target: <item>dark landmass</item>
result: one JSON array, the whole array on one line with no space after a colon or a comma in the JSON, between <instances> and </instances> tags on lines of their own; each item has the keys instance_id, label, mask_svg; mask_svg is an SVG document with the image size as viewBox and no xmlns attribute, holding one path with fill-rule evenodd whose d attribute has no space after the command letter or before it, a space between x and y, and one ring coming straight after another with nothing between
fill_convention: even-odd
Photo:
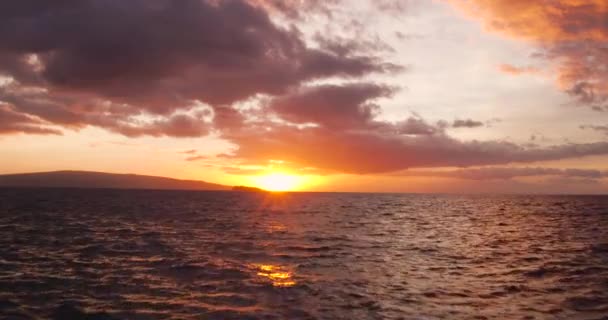
<instances>
[{"instance_id":1,"label":"dark landmass","mask_svg":"<svg viewBox=\"0 0 608 320\"><path fill-rule=\"evenodd\" d=\"M269 191L262 189L253 187L241 186L235 186L231 189L234 191L249 192L269 192Z\"/></svg>"},{"instance_id":2,"label":"dark landmass","mask_svg":"<svg viewBox=\"0 0 608 320\"><path fill-rule=\"evenodd\" d=\"M57 171L53 172L31 173L0 175L0 187L34 187L57 188L105 188L128 189L148 189L171 190L231 190L231 187L197 180L183 180L161 177L130 174L114 174L98 172L76 171Z\"/></svg>"}]
</instances>

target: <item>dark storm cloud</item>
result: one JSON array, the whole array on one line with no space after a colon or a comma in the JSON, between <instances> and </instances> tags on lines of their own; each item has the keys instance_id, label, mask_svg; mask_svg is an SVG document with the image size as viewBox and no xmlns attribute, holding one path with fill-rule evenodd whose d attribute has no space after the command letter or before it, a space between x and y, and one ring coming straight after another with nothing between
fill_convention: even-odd
<instances>
[{"instance_id":1,"label":"dark storm cloud","mask_svg":"<svg viewBox=\"0 0 608 320\"><path fill-rule=\"evenodd\" d=\"M117 121L98 121L99 117L119 118L128 125L110 129L130 136L157 132L146 128L133 133L129 126L130 118L143 112L174 117L154 127L168 129L166 135L187 136L207 132L193 126L185 118L172 116L176 111L189 109L195 100L215 106L227 105L260 94L279 95L306 81L328 77L358 77L373 72L389 71L397 67L371 56L350 50L339 52L311 48L305 44L298 30L281 28L273 23L264 9L239 0L213 1L189 0L178 1L162 0L105 1L99 0L65 1L38 1L0 2L0 74L16 80L11 89L4 88L0 100L14 106L16 112L37 116L58 124L76 126L111 124ZM175 128L176 123L185 123L191 128L185 132Z\"/></svg>"},{"instance_id":2,"label":"dark storm cloud","mask_svg":"<svg viewBox=\"0 0 608 320\"><path fill-rule=\"evenodd\" d=\"M221 1L216 4L197 0L171 1L166 0L104 1L87 0L71 6L44 8L28 15L27 20L4 15L1 29L9 31L11 26L27 31L0 34L0 42L7 50L40 53L44 66L43 76L51 85L68 89L90 91L118 101L147 105L149 109L160 112L195 98L211 104L227 104L260 93L278 94L288 87L305 80L337 75L358 76L374 71L381 71L383 67L369 57L339 56L326 52L310 49L302 42L297 31L280 29L272 23L266 13L241 1Z\"/></svg>"}]
</instances>

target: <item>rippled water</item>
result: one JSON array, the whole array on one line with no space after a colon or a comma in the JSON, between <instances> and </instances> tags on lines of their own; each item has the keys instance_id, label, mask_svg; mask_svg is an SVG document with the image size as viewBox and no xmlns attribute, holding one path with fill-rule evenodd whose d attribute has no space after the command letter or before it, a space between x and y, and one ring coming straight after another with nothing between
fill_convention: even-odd
<instances>
[{"instance_id":1,"label":"rippled water","mask_svg":"<svg viewBox=\"0 0 608 320\"><path fill-rule=\"evenodd\" d=\"M296 194L268 195L255 193L92 190L20 190L0 189L0 316L10 319L607 319L608 309L608 197L395 195L385 194Z\"/></svg>"}]
</instances>

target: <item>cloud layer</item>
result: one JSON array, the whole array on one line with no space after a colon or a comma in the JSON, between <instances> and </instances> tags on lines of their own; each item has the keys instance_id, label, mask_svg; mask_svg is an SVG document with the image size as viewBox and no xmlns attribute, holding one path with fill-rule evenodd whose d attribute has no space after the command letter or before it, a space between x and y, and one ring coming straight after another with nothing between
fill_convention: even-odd
<instances>
[{"instance_id":1,"label":"cloud layer","mask_svg":"<svg viewBox=\"0 0 608 320\"><path fill-rule=\"evenodd\" d=\"M0 134L20 133L19 132L34 134L60 134L60 131L50 129L43 127L44 123L38 119L28 116L28 115L16 112L8 105L0 105Z\"/></svg>"},{"instance_id":2,"label":"cloud layer","mask_svg":"<svg viewBox=\"0 0 608 320\"><path fill-rule=\"evenodd\" d=\"M533 177L556 176L562 178L601 179L608 177L608 171L589 169L575 169L569 168L565 169L536 167L486 167L484 168L474 168L445 171L407 171L398 174L405 176L434 177L454 178L472 180L507 180L515 178L528 177Z\"/></svg>"},{"instance_id":3,"label":"cloud layer","mask_svg":"<svg viewBox=\"0 0 608 320\"><path fill-rule=\"evenodd\" d=\"M608 3L604 0L557 0L551 1L533 0L445 0L462 9L475 19L481 20L487 29L518 39L528 41L538 46L539 52L536 56L554 63L557 69L557 85L569 94L579 103L590 107L597 111L608 111L608 25L607 21L608 11ZM506 64L501 67L503 71L516 74L536 71L535 67L518 68Z\"/></svg>"},{"instance_id":4,"label":"cloud layer","mask_svg":"<svg viewBox=\"0 0 608 320\"><path fill-rule=\"evenodd\" d=\"M197 102L215 107L229 105L260 94L279 95L303 82L330 77L358 77L374 72L384 72L397 67L371 56L349 51L336 52L308 47L297 28L285 29L272 22L266 11L245 1L153 0L118 1L74 0L43 2L26 0L15 3L0 4L0 74L12 80L1 87L0 100L11 105L16 112L57 124L75 127L87 125L99 126L131 136L146 135L190 136L207 132L201 126L192 124L202 118L183 114L193 109ZM144 122L140 115L159 115L173 117L161 123L151 120ZM185 131L176 129L175 124L185 124L190 128Z\"/></svg>"},{"instance_id":5,"label":"cloud layer","mask_svg":"<svg viewBox=\"0 0 608 320\"><path fill-rule=\"evenodd\" d=\"M482 122L473 120L456 120L450 126L444 120L434 124L416 116L393 122L378 119L375 101L390 95L390 89L370 84L322 85L300 89L271 101L264 110L265 114L275 115L280 121L263 120L242 122L238 126L223 132L223 137L240 147L231 156L246 163L263 163L271 159L285 160L299 167L312 167L330 171L364 174L388 172L417 167L430 167L471 166L534 162L608 154L608 142L557 145L546 147L524 146L504 141L461 141L451 137L445 129L449 127L458 128L478 127Z\"/></svg>"},{"instance_id":6,"label":"cloud layer","mask_svg":"<svg viewBox=\"0 0 608 320\"><path fill-rule=\"evenodd\" d=\"M382 58L380 45L319 35L311 40L297 26L305 12L328 14L328 8L339 5L339 1L205 0L135 0L131 1L81 0L40 1L0 2L0 134L60 134L62 130L76 130L88 126L96 126L129 137L152 136L199 137L214 133L235 145L235 149L224 156L242 164L262 164L274 159L286 161L295 167L347 173L381 173L419 167L460 167L532 162L608 154L608 142L531 147L505 141L461 141L450 136L450 130L466 130L484 126L484 122L456 115L456 120L431 122L414 115L402 119L388 120L382 118L382 103L393 96L400 88L369 80L371 75L405 71L402 67ZM453 1L484 21L492 30L537 43L542 50L542 57L559 65L559 85L580 101L602 111L608 99L607 74L608 53L603 45L608 38L605 19L606 6L603 1L556 1L545 7L546 1ZM408 8L392 1L376 2L378 10L399 12ZM534 70L511 67L503 67L505 72L518 73ZM202 156L193 152L187 160L200 160ZM280 15L289 23L279 23L274 15Z\"/></svg>"}]
</instances>

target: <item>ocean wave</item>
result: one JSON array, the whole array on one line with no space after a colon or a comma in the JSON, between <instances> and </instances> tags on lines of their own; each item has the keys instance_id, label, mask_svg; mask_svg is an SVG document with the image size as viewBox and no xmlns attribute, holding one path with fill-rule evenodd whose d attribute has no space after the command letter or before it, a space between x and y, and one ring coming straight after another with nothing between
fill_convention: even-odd
<instances>
[{"instance_id":1,"label":"ocean wave","mask_svg":"<svg viewBox=\"0 0 608 320\"><path fill-rule=\"evenodd\" d=\"M290 194L278 200L232 193L89 190L18 190L0 189L0 319L395 319L600 319L608 313L608 224L607 197L496 196L486 197L415 195Z\"/></svg>"}]
</instances>

